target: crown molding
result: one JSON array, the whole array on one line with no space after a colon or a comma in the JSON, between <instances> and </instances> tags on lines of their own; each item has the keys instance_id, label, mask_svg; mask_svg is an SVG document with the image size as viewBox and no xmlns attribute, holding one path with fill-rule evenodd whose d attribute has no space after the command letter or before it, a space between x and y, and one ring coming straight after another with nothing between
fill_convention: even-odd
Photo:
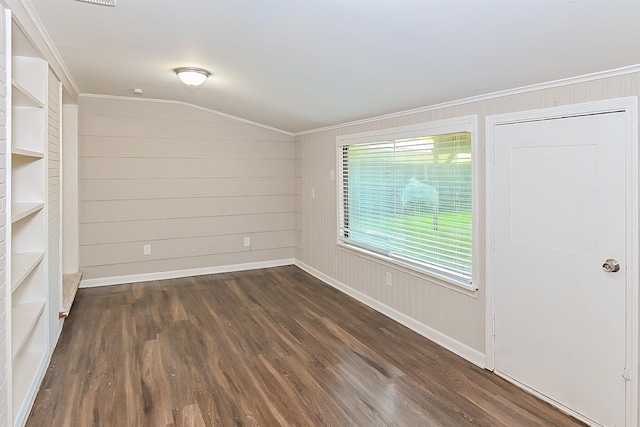
<instances>
[{"instance_id":1,"label":"crown molding","mask_svg":"<svg viewBox=\"0 0 640 427\"><path fill-rule=\"evenodd\" d=\"M640 64L629 66L572 77L541 83L524 86L461 99L403 111L335 125L298 132L293 136L301 136L324 131L334 130L350 126L364 124L394 118L446 108L508 96L573 84L586 82L640 72Z\"/></svg>"},{"instance_id":2,"label":"crown molding","mask_svg":"<svg viewBox=\"0 0 640 427\"><path fill-rule=\"evenodd\" d=\"M295 134L287 131L245 119L205 107L183 101L162 99L132 97L128 96L105 95L101 94L81 93L80 97L94 98L111 99L160 103L182 105L197 109L238 121L255 126L280 133L289 136L295 136Z\"/></svg>"}]
</instances>

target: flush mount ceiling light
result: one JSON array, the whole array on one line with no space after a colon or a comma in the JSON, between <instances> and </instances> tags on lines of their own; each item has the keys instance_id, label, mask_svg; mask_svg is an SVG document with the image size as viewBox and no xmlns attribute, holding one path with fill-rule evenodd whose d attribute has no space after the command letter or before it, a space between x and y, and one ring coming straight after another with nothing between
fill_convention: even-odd
<instances>
[{"instance_id":1,"label":"flush mount ceiling light","mask_svg":"<svg viewBox=\"0 0 640 427\"><path fill-rule=\"evenodd\" d=\"M114 7L116 6L116 0L76 0L82 2L99 5Z\"/></svg>"},{"instance_id":2,"label":"flush mount ceiling light","mask_svg":"<svg viewBox=\"0 0 640 427\"><path fill-rule=\"evenodd\" d=\"M210 72L204 69L195 67L180 67L173 70L177 75L181 81L187 85L192 86L198 86L202 84L211 74Z\"/></svg>"}]
</instances>

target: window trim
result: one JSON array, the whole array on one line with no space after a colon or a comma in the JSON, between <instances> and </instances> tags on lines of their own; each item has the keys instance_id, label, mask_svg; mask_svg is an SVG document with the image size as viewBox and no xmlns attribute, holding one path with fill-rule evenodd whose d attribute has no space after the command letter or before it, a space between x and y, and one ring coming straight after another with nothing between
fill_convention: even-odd
<instances>
[{"instance_id":1,"label":"window trim","mask_svg":"<svg viewBox=\"0 0 640 427\"><path fill-rule=\"evenodd\" d=\"M340 184L340 179L336 179L337 210L336 243L339 248L361 255L376 262L381 262L400 269L436 284L475 295L479 287L479 275L478 270L483 266L479 258L480 238L480 226L479 191L479 168L482 159L477 159L481 154L478 148L478 115L472 115L455 118L421 123L411 125L337 136L336 141L336 164L341 171L342 153L340 147L379 142L385 139L397 139L418 137L460 132L471 132L472 170L472 193L471 198L472 210L472 261L473 259L471 282L456 278L448 274L439 274L436 268L422 268L418 265L387 256L385 254L346 242L340 235L341 200L343 196Z\"/></svg>"}]
</instances>

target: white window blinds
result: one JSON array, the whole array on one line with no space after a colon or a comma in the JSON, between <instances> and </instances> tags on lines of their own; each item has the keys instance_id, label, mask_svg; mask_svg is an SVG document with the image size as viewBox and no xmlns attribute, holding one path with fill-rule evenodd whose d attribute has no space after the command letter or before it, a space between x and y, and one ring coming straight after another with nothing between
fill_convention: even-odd
<instances>
[{"instance_id":1,"label":"white window blinds","mask_svg":"<svg viewBox=\"0 0 640 427\"><path fill-rule=\"evenodd\" d=\"M343 243L364 249L421 269L467 283L471 283L472 271L472 181L471 132L465 131L423 136L412 132L410 137L389 138L386 134L384 140L363 142L339 143L340 175L339 239Z\"/></svg>"}]
</instances>

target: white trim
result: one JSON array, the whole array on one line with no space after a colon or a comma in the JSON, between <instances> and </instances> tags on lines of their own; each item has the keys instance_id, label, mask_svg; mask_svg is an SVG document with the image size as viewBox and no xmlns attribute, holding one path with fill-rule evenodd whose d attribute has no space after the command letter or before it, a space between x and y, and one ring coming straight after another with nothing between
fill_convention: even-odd
<instances>
[{"instance_id":1,"label":"white trim","mask_svg":"<svg viewBox=\"0 0 640 427\"><path fill-rule=\"evenodd\" d=\"M6 395L4 411L0 408L0 418L3 411L7 425L13 425L13 362L10 356L12 323L11 311L12 307L12 288L11 284L12 270L12 222L11 218L13 209L10 202L13 198L12 193L12 155L5 155L4 162L5 184L4 182L5 194L2 203L5 207L4 239L5 239L1 255L4 255L4 272L5 294L0 296L3 305L2 316L4 327L2 336L5 363L3 367L4 373L4 397ZM12 153L12 91L11 85L12 77L12 63L13 59L12 50L12 11L1 6L0 16L4 13L5 38L4 45L6 81L4 85L5 99L3 105L5 113L1 124L5 127L4 138L4 153Z\"/></svg>"},{"instance_id":2,"label":"white trim","mask_svg":"<svg viewBox=\"0 0 640 427\"><path fill-rule=\"evenodd\" d=\"M486 265L485 270L485 350L486 355L485 366L488 370L494 371L495 367L495 341L494 337L495 329L495 308L494 287L495 279L494 268L495 264L494 255L495 229L495 209L494 205L495 195L494 181L495 183L493 164L495 160L494 155L494 126L492 116L488 116L485 121L486 132L485 149L485 198L486 196L485 205L485 261Z\"/></svg>"},{"instance_id":3,"label":"white trim","mask_svg":"<svg viewBox=\"0 0 640 427\"><path fill-rule=\"evenodd\" d=\"M290 265L295 265L295 259L284 259L251 263L237 264L220 266L181 270L139 274L82 280L80 284L80 288L87 288L123 284L150 281L170 279L213 274L252 270Z\"/></svg>"},{"instance_id":4,"label":"white trim","mask_svg":"<svg viewBox=\"0 0 640 427\"><path fill-rule=\"evenodd\" d=\"M388 128L372 131L341 135L336 138L337 147L351 145L378 142L382 139L400 139L416 137L426 137L449 133L466 132L472 132L477 129L477 115L469 115L453 118L419 123L411 125Z\"/></svg>"},{"instance_id":5,"label":"white trim","mask_svg":"<svg viewBox=\"0 0 640 427\"><path fill-rule=\"evenodd\" d=\"M52 306L50 309L53 313L57 312L58 314L62 311L63 295L63 249L62 240L64 235L63 224L63 202L64 198L62 181L63 177L62 170L63 165L62 160L63 156L62 131L62 113L63 105L62 101L63 93L63 86L61 82L57 80L58 100L58 128L57 132L58 140L58 197L59 197L57 210L58 218L58 260L58 270L56 275L58 280L58 307L54 310ZM55 336L51 337L51 341L49 347L49 351L50 357L56 346L62 331L64 319L58 319L56 327ZM53 70L50 69L54 76ZM49 75L46 76L49 80Z\"/></svg>"},{"instance_id":6,"label":"white trim","mask_svg":"<svg viewBox=\"0 0 640 427\"><path fill-rule=\"evenodd\" d=\"M638 388L639 384L638 365L638 335L639 331L638 318L639 305L638 296L638 281L640 277L638 257L640 253L638 233L639 206L638 159L638 98L634 96L616 99L578 104L490 116L486 117L486 184L487 188L486 199L486 229L487 233L486 252L486 355L485 367L490 370L495 370L495 349L494 326L495 304L495 256L492 244L495 231L495 198L494 187L495 173L492 161L496 126L511 123L617 111L624 111L626 116L626 159L627 219L626 224L627 238L626 271L626 309L628 314L626 321L626 356L629 379L626 386L626 426L636 426L638 421Z\"/></svg>"},{"instance_id":7,"label":"white trim","mask_svg":"<svg viewBox=\"0 0 640 427\"><path fill-rule=\"evenodd\" d=\"M470 362L482 368L484 367L485 355L479 351L468 346L398 311L334 279L307 265L300 261L296 260L295 265L310 274L329 285L346 294L417 333Z\"/></svg>"},{"instance_id":8,"label":"white trim","mask_svg":"<svg viewBox=\"0 0 640 427\"><path fill-rule=\"evenodd\" d=\"M453 118L419 123L411 125L381 129L373 131L348 134L336 137L336 156L337 172L336 186L337 208L336 212L337 228L337 245L339 249L348 250L357 255L363 256L378 264L383 263L398 268L423 279L444 287L458 291L477 298L477 291L481 282L481 277L477 263L480 253L480 228L478 224L480 216L479 184L480 176L476 161L479 151L478 122L478 115L468 115ZM398 258L351 244L340 236L340 222L343 196L341 183L342 177L342 168L341 147L353 145L377 142L383 140L392 140L406 138L429 136L457 132L471 132L472 172L472 274L470 283L451 275L443 274L405 262Z\"/></svg>"},{"instance_id":9,"label":"white trim","mask_svg":"<svg viewBox=\"0 0 640 427\"><path fill-rule=\"evenodd\" d=\"M639 397L638 390L640 386L639 362L639 314L640 308L638 299L639 295L640 265L639 259L640 255L639 226L638 227L640 203L639 194L640 189L638 171L639 164L638 105L638 97L627 98L626 114L627 118L627 162L626 166L627 182L627 235L632 236L627 242L627 284L627 361L631 361L627 368L630 379L627 383L627 426L634 426L638 424Z\"/></svg>"},{"instance_id":10,"label":"white trim","mask_svg":"<svg viewBox=\"0 0 640 427\"><path fill-rule=\"evenodd\" d=\"M81 93L79 97L122 100L161 103L183 105L228 118L276 132L289 136L295 136L295 134L287 131L245 119L198 105L182 101L150 98L140 98L125 96L106 95L86 93Z\"/></svg>"},{"instance_id":11,"label":"white trim","mask_svg":"<svg viewBox=\"0 0 640 427\"><path fill-rule=\"evenodd\" d=\"M351 126L364 124L421 113L474 103L493 99L503 97L568 85L575 84L640 72L640 64L636 64L629 66L608 70L562 79L555 80L547 82L534 84L470 97L427 106L354 121L294 133L294 136L300 136L320 132L339 129Z\"/></svg>"}]
</instances>

